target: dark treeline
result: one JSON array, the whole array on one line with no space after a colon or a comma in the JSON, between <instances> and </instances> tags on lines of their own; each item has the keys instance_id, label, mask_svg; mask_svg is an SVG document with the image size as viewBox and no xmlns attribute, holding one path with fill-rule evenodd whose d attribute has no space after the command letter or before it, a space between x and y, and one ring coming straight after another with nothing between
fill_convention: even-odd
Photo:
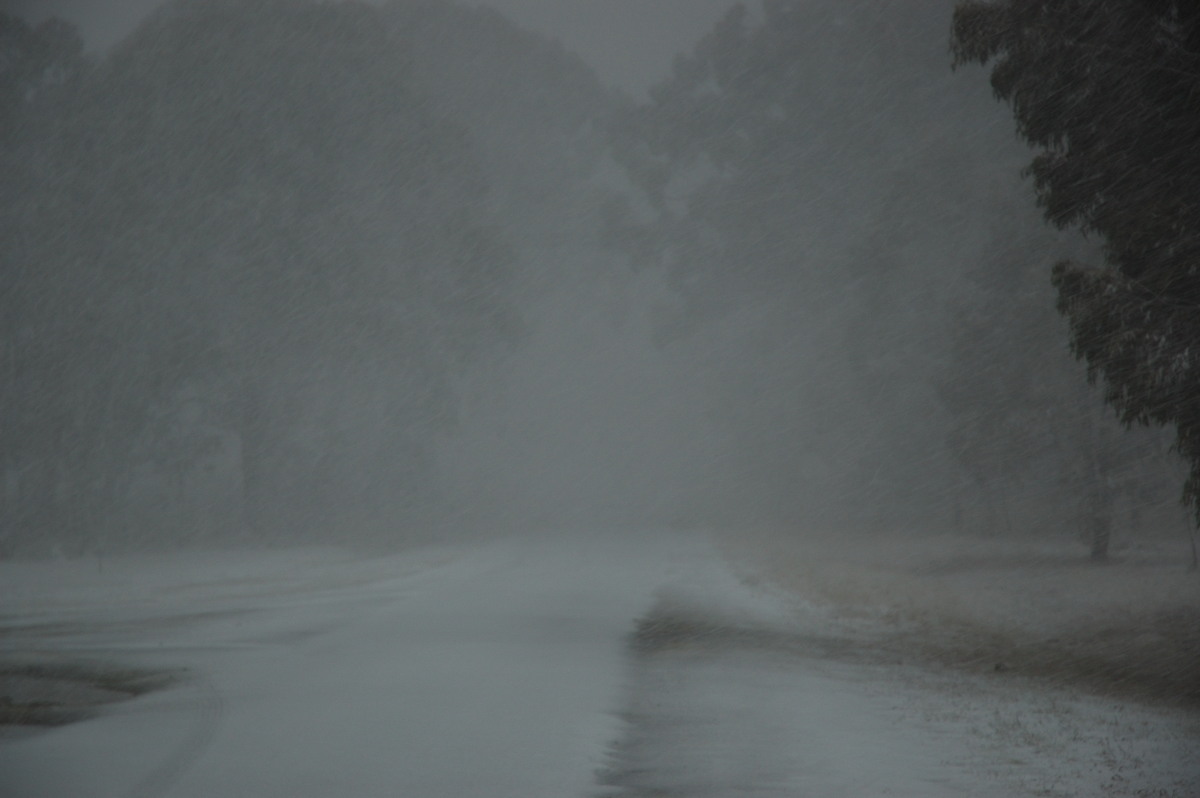
<instances>
[{"instance_id":1,"label":"dark treeline","mask_svg":"<svg viewBox=\"0 0 1200 798\"><path fill-rule=\"evenodd\" d=\"M1102 380L1106 399L1126 425L1163 425L1174 429L1174 446L1189 468L1182 496L1200 525L1200 368L1194 351L1200 338L1200 103L1200 6L1187 0L1052 3L1007 1L993 3L963 2L956 8L952 41L956 64L994 62L990 82L997 97L1011 104L1020 136L1039 151L1028 167L1046 220L1060 228L1073 228L1096 235L1104 244L1103 258L1058 260L1053 269L1059 309L1069 321L1072 351L1088 365L1090 381Z\"/></svg>"},{"instance_id":2,"label":"dark treeline","mask_svg":"<svg viewBox=\"0 0 1200 798\"><path fill-rule=\"evenodd\" d=\"M265 537L303 534L341 522L385 524L428 496L428 439L453 410L450 381L455 365L516 332L514 309L504 296L514 255L486 209L487 178L473 155L466 131L413 88L409 54L374 11L366 6L232 1L170 3L97 64L80 58L78 41L58 24L32 29L7 19L4 44L27 74L10 68L6 129L4 379L5 528L11 547L52 540L90 548L103 536L174 535L135 527L168 522L246 527ZM198 493L206 500L193 509L180 506Z\"/></svg>"},{"instance_id":3,"label":"dark treeline","mask_svg":"<svg viewBox=\"0 0 1200 798\"><path fill-rule=\"evenodd\" d=\"M634 501L621 479L594 480L615 519L692 525L815 524L1082 534L1102 556L1112 535L1174 522L1175 465L1151 430L1123 431L1072 359L1049 279L1052 262L1102 258L1094 243L1044 227L1020 171L1028 156L980 76L951 71L947 40L952 4L783 2L733 10L640 105L604 88L577 57L489 11L423 0L377 6L295 0L177 0L164 6L108 54L90 57L70 26L0 17L0 357L1 542L6 552L78 552L207 541L357 539L402 542L479 500L480 484L573 471L559 460L533 469L522 423L595 429L572 456L638 476L638 491L654 494L654 471L631 468L653 458L663 486L653 498ZM545 367L550 342L579 318L554 298L594 291L615 309L598 329L636 349L637 377L543 412L515 384L523 375L578 382L578 370ZM447 440L459 459L489 451L485 474L469 485L445 477ZM630 381L655 411L604 412L630 406ZM691 422L669 434L660 429L662 407ZM491 396L491 410L466 423L479 390Z\"/></svg>"},{"instance_id":4,"label":"dark treeline","mask_svg":"<svg viewBox=\"0 0 1200 798\"><path fill-rule=\"evenodd\" d=\"M1064 328L1054 311L1048 272L1056 258L1096 256L1094 244L1043 228L1019 171L1027 156L982 82L946 69L949 5L864 0L824 4L767 0L760 16L736 9L676 67L674 76L624 119L621 154L655 211L647 225L629 208L612 215L645 260L665 264L685 302L675 326L687 330L754 305L762 317L755 357L737 367L726 419L752 447L740 450L766 505L800 519L825 509L831 517L891 528L907 525L1079 531L1102 558L1114 523L1140 527L1144 510L1169 504L1173 475L1162 437L1144 430L1124 433L1067 354ZM793 415L781 433L780 414L758 414L764 396L783 403Z\"/></svg>"}]
</instances>

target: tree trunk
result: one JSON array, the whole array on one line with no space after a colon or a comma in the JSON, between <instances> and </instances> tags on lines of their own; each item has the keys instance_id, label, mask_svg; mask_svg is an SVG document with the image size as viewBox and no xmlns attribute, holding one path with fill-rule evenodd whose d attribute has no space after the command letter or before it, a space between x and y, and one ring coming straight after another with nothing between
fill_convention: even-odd
<instances>
[{"instance_id":1,"label":"tree trunk","mask_svg":"<svg viewBox=\"0 0 1200 798\"><path fill-rule=\"evenodd\" d=\"M1091 558L1096 561L1107 561L1111 532L1111 518L1108 513L1093 507L1093 513L1089 520L1091 544Z\"/></svg>"},{"instance_id":2,"label":"tree trunk","mask_svg":"<svg viewBox=\"0 0 1200 798\"><path fill-rule=\"evenodd\" d=\"M1113 480L1113 459L1112 444L1104 437L1103 421L1093 418L1087 418L1086 441L1087 472L1089 480L1086 490L1089 499L1084 522L1091 548L1090 557L1095 562L1107 561L1114 517Z\"/></svg>"},{"instance_id":3,"label":"tree trunk","mask_svg":"<svg viewBox=\"0 0 1200 798\"><path fill-rule=\"evenodd\" d=\"M1086 521L1091 548L1091 559L1095 561L1106 561L1108 556L1113 519L1113 504L1111 492L1108 488L1108 481L1098 472L1092 487L1092 498L1089 505Z\"/></svg>"}]
</instances>

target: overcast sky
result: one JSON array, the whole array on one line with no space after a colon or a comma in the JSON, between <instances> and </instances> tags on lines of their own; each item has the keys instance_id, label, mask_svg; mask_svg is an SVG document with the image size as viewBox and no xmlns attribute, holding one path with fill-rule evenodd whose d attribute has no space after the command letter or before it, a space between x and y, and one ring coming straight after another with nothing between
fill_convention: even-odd
<instances>
[{"instance_id":1,"label":"overcast sky","mask_svg":"<svg viewBox=\"0 0 1200 798\"><path fill-rule=\"evenodd\" d=\"M687 50L736 2L732 0L465 0L471 4L488 5L501 10L523 26L555 36L590 63L605 82L637 94L667 75L674 55ZM162 0L0 0L0 8L36 22L53 14L76 23L93 49L104 49L130 31L145 14Z\"/></svg>"}]
</instances>

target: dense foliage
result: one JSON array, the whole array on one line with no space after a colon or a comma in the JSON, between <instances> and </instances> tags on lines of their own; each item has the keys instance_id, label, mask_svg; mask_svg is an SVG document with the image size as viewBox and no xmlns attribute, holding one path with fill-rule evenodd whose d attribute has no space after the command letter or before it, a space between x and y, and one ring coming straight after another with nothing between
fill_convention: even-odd
<instances>
[{"instance_id":1,"label":"dense foliage","mask_svg":"<svg viewBox=\"0 0 1200 798\"><path fill-rule=\"evenodd\" d=\"M1011 104L1021 136L1040 151L1029 167L1047 220L1061 227L1073 226L1099 236L1105 244L1105 266L1096 269L1074 261L1062 261L1053 270L1059 306L1070 322L1072 348L1088 365L1091 377L1103 379L1106 396L1126 423L1174 425L1177 449L1192 468L1183 493L1200 524L1200 335L1200 75L1200 5L1184 0L1008 0L960 3L955 13L953 43L956 63L993 62L992 85L997 96Z\"/></svg>"},{"instance_id":2,"label":"dense foliage","mask_svg":"<svg viewBox=\"0 0 1200 798\"><path fill-rule=\"evenodd\" d=\"M99 64L71 73L53 73L54 92L8 91L8 108L22 123L6 146L4 163L23 177L24 192L5 192L4 351L10 376L0 387L5 407L6 529L87 548L140 524L131 512L201 494L209 507L199 515L177 506L174 516L194 528L213 510L241 506L243 519L262 535L296 535L338 522L393 530L414 502L428 501L427 444L453 413L453 377L457 366L512 329L512 314L502 295L513 256L480 207L487 181L472 159L467 135L410 86L407 51L371 6L260 0L250 3L180 1L161 8ZM207 472L236 475L237 486L187 490L183 482L203 479ZM26 48L24 73L48 73L37 48ZM216 525L241 526L226 513ZM62 40L61 25L43 30Z\"/></svg>"},{"instance_id":3,"label":"dense foliage","mask_svg":"<svg viewBox=\"0 0 1200 798\"><path fill-rule=\"evenodd\" d=\"M267 541L319 535L400 539L400 528L454 502L454 518L494 525L499 517L626 523L861 525L1083 531L1101 556L1116 525L1138 526L1159 501L1165 466L1152 435L1124 435L1070 362L1044 273L1054 257L1090 261L1097 249L1040 223L1018 172L1027 155L976 75L946 69L946 8L897 0L774 0L730 12L640 104L608 91L575 55L485 9L432 0L369 4L282 0L174 0L103 57L90 59L70 26L0 17L0 263L0 475L0 541L17 550L86 550L222 537L242 528ZM1164 116L1175 184L1141 204L1104 157L1127 157L1104 133L1134 138L1138 121L1109 119L1053 137L1049 105L1033 114L1048 154L1034 163L1042 198L1055 221L1101 233L1115 267L1100 273L1064 264L1056 277L1080 353L1113 385L1170 389L1125 419L1158 420L1187 410L1190 360L1169 333L1193 322L1186 296L1193 153L1170 149L1186 120ZM996 5L965 4L959 27L1038 57ZM1181 234L1170 247L1138 248L1158 221ZM1011 96L1053 104L1006 66ZM1114 185L1084 202L1093 166ZM1160 32L1166 48L1190 23L1180 15ZM1009 52L966 48L960 35L959 62ZM1148 275L1158 293L1145 294L1126 272ZM1131 149L1129 176L1153 148ZM1125 367L1154 340L1156 358ZM1057 97L1082 84L1056 76ZM1125 104L1148 114L1153 93ZM1068 107L1107 107L1106 94Z\"/></svg>"},{"instance_id":4,"label":"dense foliage","mask_svg":"<svg viewBox=\"0 0 1200 798\"><path fill-rule=\"evenodd\" d=\"M742 346L755 353L732 368L720 415L745 450L742 464L764 503L801 518L824 506L828 517L895 524L1079 529L1102 557L1119 507L1135 519L1164 472L1149 438L1118 441L1120 429L1083 386L1061 342L1050 299L1036 277L1043 253L1085 251L1064 235L1039 234L1016 174L1022 153L990 120L1000 118L970 82L946 69L944 8L874 0L827 4L774 0L763 4L761 16L741 7L731 12L693 51L678 59L673 75L619 119L614 138L619 156L642 191L649 211L634 205L610 213L618 235L642 261L664 265L684 305L665 337L711 328L729 318L747 336Z\"/></svg>"},{"instance_id":5,"label":"dense foliage","mask_svg":"<svg viewBox=\"0 0 1200 798\"><path fill-rule=\"evenodd\" d=\"M683 301L677 313L664 315L660 337L665 341L728 323L749 356L731 362L716 412L740 443L736 465L760 513L772 519L848 513L855 521L926 522L938 498L929 494L948 464L927 442L941 437L940 417L916 410L932 401L929 367L944 345L924 308L939 304L941 287L930 275L947 267L945 244L926 233L936 226L964 231L958 238L971 239L978 224L962 214L975 195L972 170L986 161L972 152L973 140L955 133L964 116L951 113L954 90L930 33L945 25L938 9L863 2L829 5L776 1L763 4L762 17L737 7L691 51L678 59L672 76L616 122L615 149L645 197L645 205L610 211L616 233L642 262L662 264ZM958 172L933 168L942 159L964 164ZM925 461L922 470L903 464L916 456Z\"/></svg>"}]
</instances>

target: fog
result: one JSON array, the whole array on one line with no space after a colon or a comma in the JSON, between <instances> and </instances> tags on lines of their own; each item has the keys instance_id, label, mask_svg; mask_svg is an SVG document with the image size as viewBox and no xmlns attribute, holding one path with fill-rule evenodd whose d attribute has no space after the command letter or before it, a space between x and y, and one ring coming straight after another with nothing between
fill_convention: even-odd
<instances>
[{"instance_id":1,"label":"fog","mask_svg":"<svg viewBox=\"0 0 1200 798\"><path fill-rule=\"evenodd\" d=\"M601 81L641 99L650 86L668 76L673 59L696 42L735 4L733 0L573 0L569 2L548 2L544 0L473 0L462 5L495 8L520 26L558 40L589 64ZM160 4L159 0L5 0L0 9L35 23L57 15L78 27L91 50L104 51L129 34L148 13Z\"/></svg>"},{"instance_id":2,"label":"fog","mask_svg":"<svg viewBox=\"0 0 1200 798\"><path fill-rule=\"evenodd\" d=\"M829 795L1196 795L1200 781L1195 713L1200 594L1194 537L1178 500L1185 469L1163 428L1121 425L1073 354L1050 274L1057 263L1103 264L1105 239L1047 225L1027 170L1032 156L981 68L950 65L951 0L574 0L167 0L8 0L0 6L0 697L0 793L18 795Z\"/></svg>"},{"instance_id":3,"label":"fog","mask_svg":"<svg viewBox=\"0 0 1200 798\"><path fill-rule=\"evenodd\" d=\"M58 27L42 68L21 79L6 164L15 187L5 198L6 260L22 274L8 294L9 403L21 421L8 428L4 540L13 552L88 551L261 540L396 543L491 529L635 526L998 531L1089 528L1088 477L1101 464L1121 530L1174 523L1173 463L1154 434L1119 431L1070 358L1045 274L1055 258L1097 255L1095 244L1047 229L1019 172L1027 156L980 70L950 71L945 41L950 5L779 3L732 12L725 3L388 3L376 5L72 4L11 5L37 25L59 13L80 30Z\"/></svg>"}]
</instances>

